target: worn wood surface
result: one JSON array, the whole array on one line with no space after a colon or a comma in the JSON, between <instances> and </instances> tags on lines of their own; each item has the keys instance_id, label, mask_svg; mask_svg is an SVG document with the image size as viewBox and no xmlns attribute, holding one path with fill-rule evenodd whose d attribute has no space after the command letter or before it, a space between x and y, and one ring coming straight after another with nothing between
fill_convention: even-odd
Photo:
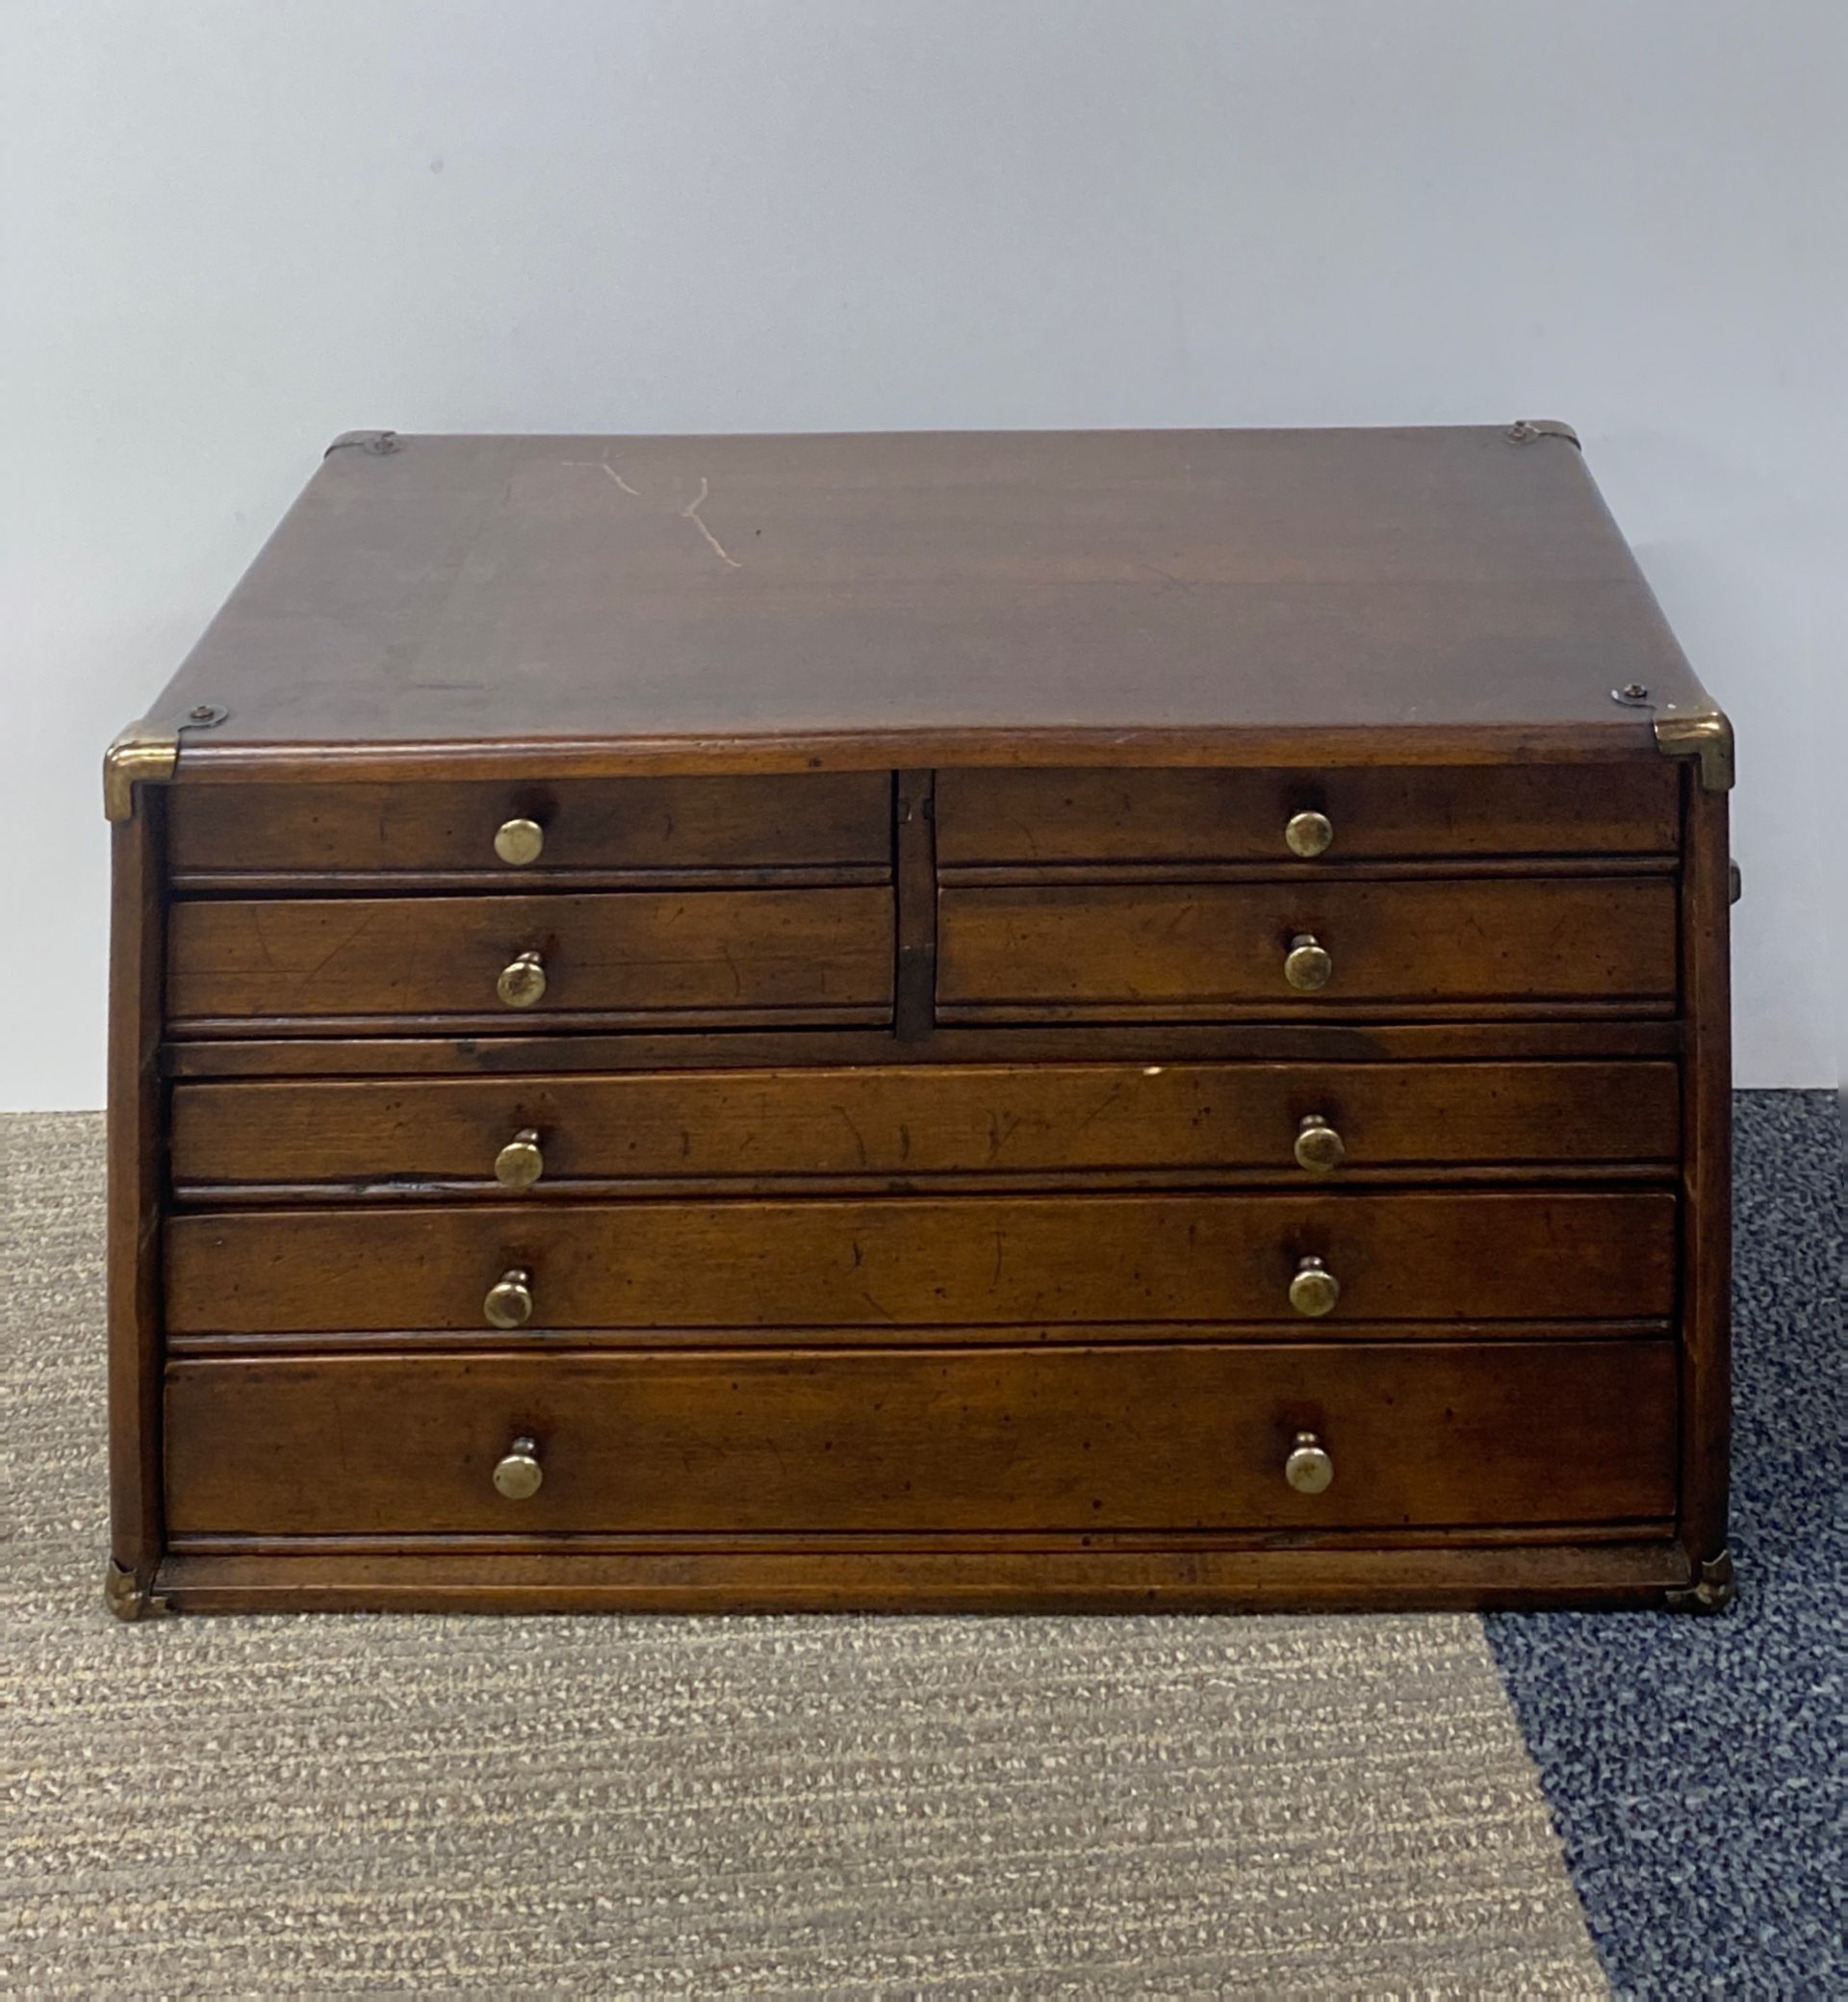
<instances>
[{"instance_id":1,"label":"worn wood surface","mask_svg":"<svg viewBox=\"0 0 1848 2002\"><path fill-rule=\"evenodd\" d=\"M1491 1002L1530 1010L1574 1003L1670 1006L1677 988L1677 900L1673 883L1659 877L1538 878L1524 881L1351 883L1331 876L1309 884L945 887L939 897L938 1010L944 1020L1044 1017L1047 1013L1115 1016L1208 1015L1233 1008L1289 1016L1389 1004L1399 1010ZM1299 993L1285 979L1284 964L1294 937L1312 934L1333 957L1333 975L1321 990Z\"/></svg>"},{"instance_id":2,"label":"worn wood surface","mask_svg":"<svg viewBox=\"0 0 1848 2002\"><path fill-rule=\"evenodd\" d=\"M1606 1193L1340 1193L691 1201L320 1210L176 1215L167 1226L167 1322L174 1331L481 1327L484 1293L510 1267L531 1270L535 1327L994 1324L1053 1321L1299 1321L1286 1295L1301 1257L1322 1256L1341 1282L1340 1320L1656 1316L1675 1302L1677 1245L1673 1194L1628 1189Z\"/></svg>"},{"instance_id":3,"label":"worn wood surface","mask_svg":"<svg viewBox=\"0 0 1848 2002\"><path fill-rule=\"evenodd\" d=\"M448 1014L525 1030L562 1019L684 1012L711 1015L890 1010L894 958L892 898L888 889L833 889L451 897L182 900L173 907L167 1001L175 1026L277 1017L311 1021ZM529 950L543 955L548 986L536 1006L515 1010L499 1000L496 982L510 961Z\"/></svg>"},{"instance_id":4,"label":"worn wood surface","mask_svg":"<svg viewBox=\"0 0 1848 2002\"><path fill-rule=\"evenodd\" d=\"M215 1186L283 1185L389 1200L436 1186L477 1186L502 1194L493 1162L515 1132L538 1131L545 1166L533 1198L567 1185L642 1178L914 1177L1103 1170L1256 1168L1292 1181L1308 1179L1292 1152L1301 1119L1315 1114L1335 1127L1347 1151L1335 1183L1376 1169L1649 1164L1663 1169L1679 1159L1679 1067L1666 1063L1352 1065L1042 1064L1013 1066L907 1065L404 1081L181 1084L171 1093L171 1177L183 1197L206 1201Z\"/></svg>"},{"instance_id":5,"label":"worn wood surface","mask_svg":"<svg viewBox=\"0 0 1848 2002\"><path fill-rule=\"evenodd\" d=\"M176 1447L169 1505L173 1533L235 1530L261 1535L438 1531L700 1530L1128 1529L1540 1523L1661 1518L1675 1506L1676 1365L1672 1344L1604 1343L1553 1348L1214 1348L736 1352L655 1356L185 1360L170 1372L167 1420ZM1301 1430L1314 1429L1335 1461L1335 1482L1321 1495L1298 1495L1284 1479L1284 1461ZM519 1435L535 1439L545 1480L535 1497L510 1502L492 1484L494 1463Z\"/></svg>"}]
</instances>

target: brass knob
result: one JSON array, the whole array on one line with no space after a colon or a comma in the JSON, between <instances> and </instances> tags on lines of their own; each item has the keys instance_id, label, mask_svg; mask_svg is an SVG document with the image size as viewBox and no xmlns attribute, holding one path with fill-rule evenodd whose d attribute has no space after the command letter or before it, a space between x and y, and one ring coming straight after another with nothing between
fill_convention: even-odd
<instances>
[{"instance_id":1,"label":"brass knob","mask_svg":"<svg viewBox=\"0 0 1848 2002\"><path fill-rule=\"evenodd\" d=\"M483 1310L488 1322L497 1328L511 1329L524 1325L532 1316L534 1301L530 1273L525 1269L508 1269L489 1291L484 1299Z\"/></svg>"},{"instance_id":2,"label":"brass knob","mask_svg":"<svg viewBox=\"0 0 1848 2002\"><path fill-rule=\"evenodd\" d=\"M1290 1488L1306 1495L1319 1495L1328 1488L1334 1477L1334 1463L1314 1431L1296 1432L1293 1448L1284 1464L1285 1478Z\"/></svg>"},{"instance_id":3,"label":"brass knob","mask_svg":"<svg viewBox=\"0 0 1848 2002\"><path fill-rule=\"evenodd\" d=\"M1285 978L1293 988L1302 991L1317 991L1327 984L1333 971L1331 956L1313 934L1302 933L1293 937L1284 963Z\"/></svg>"},{"instance_id":4,"label":"brass knob","mask_svg":"<svg viewBox=\"0 0 1848 2002\"><path fill-rule=\"evenodd\" d=\"M531 1436L523 1435L512 1440L507 1451L493 1469L494 1485L500 1495L510 1500L523 1501L535 1495L543 1483L544 1472L538 1456L537 1443Z\"/></svg>"},{"instance_id":5,"label":"brass knob","mask_svg":"<svg viewBox=\"0 0 1848 2002\"><path fill-rule=\"evenodd\" d=\"M497 980L497 991L501 1001L510 1007L523 1009L531 1007L544 997L547 987L547 977L540 954L536 950L520 953L501 972Z\"/></svg>"},{"instance_id":6,"label":"brass knob","mask_svg":"<svg viewBox=\"0 0 1848 2002\"><path fill-rule=\"evenodd\" d=\"M1295 813L1286 823L1284 834L1286 844L1292 853L1302 859L1314 859L1323 854L1330 846L1334 837L1333 824L1325 814L1314 809Z\"/></svg>"},{"instance_id":7,"label":"brass knob","mask_svg":"<svg viewBox=\"0 0 1848 2002\"><path fill-rule=\"evenodd\" d=\"M1294 1145L1295 1159L1303 1169L1315 1173L1328 1173L1339 1168L1345 1159L1345 1144L1338 1131L1320 1114L1309 1114L1301 1119Z\"/></svg>"},{"instance_id":8,"label":"brass knob","mask_svg":"<svg viewBox=\"0 0 1848 2002\"><path fill-rule=\"evenodd\" d=\"M1322 1318L1330 1313L1338 1302L1341 1290L1339 1282L1320 1257L1307 1256L1301 1259L1288 1288L1289 1302L1296 1311L1308 1318Z\"/></svg>"},{"instance_id":9,"label":"brass knob","mask_svg":"<svg viewBox=\"0 0 1848 2002\"><path fill-rule=\"evenodd\" d=\"M544 1159L538 1131L524 1127L496 1155L493 1171L499 1183L510 1188L526 1188L539 1181L544 1171Z\"/></svg>"},{"instance_id":10,"label":"brass knob","mask_svg":"<svg viewBox=\"0 0 1848 2002\"><path fill-rule=\"evenodd\" d=\"M537 860L543 853L545 838L544 828L531 818L516 817L502 823L494 836L494 850L501 861L516 866L527 865Z\"/></svg>"}]
</instances>

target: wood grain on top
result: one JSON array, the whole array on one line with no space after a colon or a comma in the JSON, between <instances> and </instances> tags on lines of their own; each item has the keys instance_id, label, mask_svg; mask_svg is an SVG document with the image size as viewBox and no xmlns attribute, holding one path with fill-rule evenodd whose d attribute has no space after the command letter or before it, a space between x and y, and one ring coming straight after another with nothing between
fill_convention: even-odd
<instances>
[{"instance_id":1,"label":"wood grain on top","mask_svg":"<svg viewBox=\"0 0 1848 2002\"><path fill-rule=\"evenodd\" d=\"M351 446L332 451L149 716L169 723L197 702L227 706L225 723L184 739L182 777L259 746L719 745L764 752L814 739L825 762L876 758L905 741L937 758L1054 761L1032 747L1094 739L1099 757L1142 745L1173 757L1234 761L1268 732L1320 732L1322 759L1444 752L1443 736L1502 735L1497 756L1642 755L1651 747L1648 713L1613 703L1612 686L1640 680L1657 700L1698 701L1697 685L1575 448L1555 436L1516 444L1501 427L1415 429L612 438L411 436L384 456Z\"/></svg>"}]
</instances>

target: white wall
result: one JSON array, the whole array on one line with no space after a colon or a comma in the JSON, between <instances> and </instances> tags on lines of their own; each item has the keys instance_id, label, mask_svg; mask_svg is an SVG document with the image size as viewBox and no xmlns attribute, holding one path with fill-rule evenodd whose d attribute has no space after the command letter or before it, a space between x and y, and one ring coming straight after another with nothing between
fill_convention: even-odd
<instances>
[{"instance_id":1,"label":"white wall","mask_svg":"<svg viewBox=\"0 0 1848 2002\"><path fill-rule=\"evenodd\" d=\"M1735 968L1742 1083L1833 1082L1835 1028L1824 913L1841 908L1843 756L1813 724L1843 618L1843 196L1848 193L1848 11L1835 0L0 0L0 523L8 757L0 1104L95 1104L102 1091L105 850L95 764L106 738L141 709L339 429L675 429L1500 421L1526 414L1566 416L1741 744L1736 845L1747 877Z\"/></svg>"}]
</instances>

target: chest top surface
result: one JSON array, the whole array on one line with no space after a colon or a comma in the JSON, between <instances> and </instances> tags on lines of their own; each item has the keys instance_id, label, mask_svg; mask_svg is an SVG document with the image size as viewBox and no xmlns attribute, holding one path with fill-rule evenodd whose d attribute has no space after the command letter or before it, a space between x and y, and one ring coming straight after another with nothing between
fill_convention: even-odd
<instances>
[{"instance_id":1,"label":"chest top surface","mask_svg":"<svg viewBox=\"0 0 1848 2002\"><path fill-rule=\"evenodd\" d=\"M336 445L149 716L222 705L223 723L185 743L188 763L273 747L510 746L840 742L1001 757L1033 757L1035 742L1130 755L1139 747L1232 761L1263 732L1412 733L1529 732L1532 755L1621 756L1649 746L1649 714L1612 702L1612 688L1640 681L1656 706L1698 706L1702 694L1571 440L1491 428L654 437L415 436Z\"/></svg>"}]
</instances>

